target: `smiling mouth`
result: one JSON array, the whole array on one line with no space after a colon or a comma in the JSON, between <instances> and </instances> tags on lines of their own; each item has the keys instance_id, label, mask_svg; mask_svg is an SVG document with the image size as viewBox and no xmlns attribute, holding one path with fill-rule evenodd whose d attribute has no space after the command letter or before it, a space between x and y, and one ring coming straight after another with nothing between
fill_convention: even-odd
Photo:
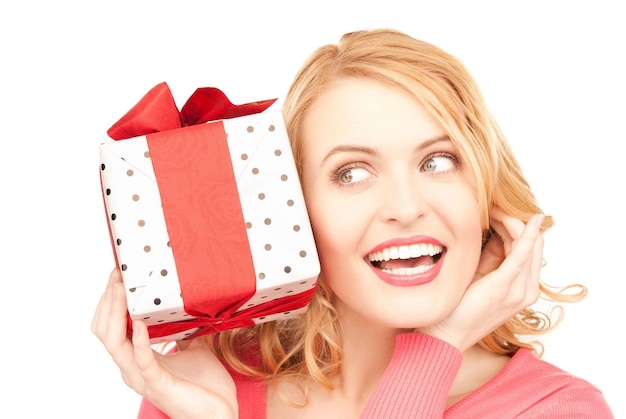
<instances>
[{"instance_id":1,"label":"smiling mouth","mask_svg":"<svg viewBox=\"0 0 626 419\"><path fill-rule=\"evenodd\" d=\"M373 252L367 256L373 267L387 273L394 275L410 276L420 274L428 271L434 267L444 253L444 246L433 244L421 243L415 244L389 247L377 252Z\"/></svg>"}]
</instances>

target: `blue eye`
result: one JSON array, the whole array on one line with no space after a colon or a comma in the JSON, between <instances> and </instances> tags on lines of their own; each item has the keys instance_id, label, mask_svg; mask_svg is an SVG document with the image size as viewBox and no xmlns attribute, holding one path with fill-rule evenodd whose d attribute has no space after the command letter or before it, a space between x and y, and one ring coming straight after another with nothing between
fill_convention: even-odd
<instances>
[{"instance_id":1,"label":"blue eye","mask_svg":"<svg viewBox=\"0 0 626 419\"><path fill-rule=\"evenodd\" d=\"M447 172L452 170L457 167L458 163L458 159L452 155L444 154L432 156L425 161L422 167L423 172L442 173Z\"/></svg>"}]
</instances>

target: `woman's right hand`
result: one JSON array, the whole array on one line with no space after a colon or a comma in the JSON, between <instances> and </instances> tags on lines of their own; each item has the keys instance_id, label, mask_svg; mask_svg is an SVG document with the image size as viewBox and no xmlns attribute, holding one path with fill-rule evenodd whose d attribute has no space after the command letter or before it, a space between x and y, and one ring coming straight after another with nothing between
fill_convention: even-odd
<instances>
[{"instance_id":1,"label":"woman's right hand","mask_svg":"<svg viewBox=\"0 0 626 419\"><path fill-rule=\"evenodd\" d=\"M118 367L126 384L172 418L238 418L238 411L235 384L226 369L201 338L194 339L184 350L171 354L161 354L151 348L146 324L141 321L134 321L132 341L126 336L127 324L127 310L126 299L119 270L115 269L111 274L108 285L98 304L91 326L92 331L104 345Z\"/></svg>"}]
</instances>

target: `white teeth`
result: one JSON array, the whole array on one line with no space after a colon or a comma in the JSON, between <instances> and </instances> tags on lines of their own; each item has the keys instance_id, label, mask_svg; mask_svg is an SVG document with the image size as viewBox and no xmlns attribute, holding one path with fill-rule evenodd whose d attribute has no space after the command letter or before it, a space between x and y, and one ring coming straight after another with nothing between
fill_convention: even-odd
<instances>
[{"instance_id":1,"label":"white teeth","mask_svg":"<svg viewBox=\"0 0 626 419\"><path fill-rule=\"evenodd\" d=\"M411 250L409 246L403 246L398 249L399 251L399 255L400 259L409 259L411 256Z\"/></svg>"},{"instance_id":2,"label":"white teeth","mask_svg":"<svg viewBox=\"0 0 626 419\"><path fill-rule=\"evenodd\" d=\"M408 268L386 269L382 269L383 272L389 273L395 275L400 275L409 276L419 274L427 271L431 269L435 265L421 265L412 268Z\"/></svg>"},{"instance_id":3,"label":"white teeth","mask_svg":"<svg viewBox=\"0 0 626 419\"><path fill-rule=\"evenodd\" d=\"M394 246L369 254L368 257L370 261L387 261L393 259L405 259L414 258L422 256L433 256L442 252L444 246L432 244L421 243L419 244L415 244L399 246ZM418 268L409 268L414 269Z\"/></svg>"}]
</instances>

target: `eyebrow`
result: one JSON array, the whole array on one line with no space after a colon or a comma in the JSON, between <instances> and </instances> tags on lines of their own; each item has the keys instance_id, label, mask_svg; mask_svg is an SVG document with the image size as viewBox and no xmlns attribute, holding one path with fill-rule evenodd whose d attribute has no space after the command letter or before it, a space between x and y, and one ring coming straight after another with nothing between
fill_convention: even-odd
<instances>
[{"instance_id":1,"label":"eyebrow","mask_svg":"<svg viewBox=\"0 0 626 419\"><path fill-rule=\"evenodd\" d=\"M338 145L330 150L322 160L322 164L331 157L336 154L344 152L361 152L370 155L376 155L377 153L375 150L369 147L365 147L356 145ZM449 142L451 141L448 135L445 134L440 136L429 139L420 143L419 145L415 147L414 151L419 151L441 142Z\"/></svg>"}]
</instances>

